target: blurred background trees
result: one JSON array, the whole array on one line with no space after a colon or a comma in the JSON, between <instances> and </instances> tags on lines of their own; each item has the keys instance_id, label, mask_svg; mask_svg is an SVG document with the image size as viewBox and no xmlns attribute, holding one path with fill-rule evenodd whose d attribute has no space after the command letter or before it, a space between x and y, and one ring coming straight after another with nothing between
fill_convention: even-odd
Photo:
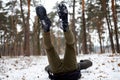
<instances>
[{"instance_id":1,"label":"blurred background trees","mask_svg":"<svg viewBox=\"0 0 120 80\"><path fill-rule=\"evenodd\" d=\"M109 52L114 53L120 53L120 5L120 1L118 0L68 0L64 0L63 3L65 3L67 6L69 10L69 23L70 27L74 33L76 41L76 42L75 46L77 55L80 54L101 53ZM17 56L21 55L25 56L36 55L46 55L45 51L42 38L42 34L41 25L39 20L37 16L32 14L34 13L35 14L35 8L38 4L36 3L42 3L42 0L41 1L35 0L12 0L6 1L2 0L1 2L0 0L0 57L3 56ZM56 49L59 54L63 54L64 52L65 44L64 36L62 31L59 27L59 20L57 14L57 7L58 1L56 4L55 3L52 11L48 13L48 15L52 22L52 27L51 32L52 42L54 45Z\"/></svg>"}]
</instances>

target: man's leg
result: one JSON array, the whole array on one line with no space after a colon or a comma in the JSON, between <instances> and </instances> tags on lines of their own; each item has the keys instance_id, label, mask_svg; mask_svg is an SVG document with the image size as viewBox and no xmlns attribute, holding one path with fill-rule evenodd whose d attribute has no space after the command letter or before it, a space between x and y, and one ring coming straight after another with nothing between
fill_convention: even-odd
<instances>
[{"instance_id":1,"label":"man's leg","mask_svg":"<svg viewBox=\"0 0 120 80\"><path fill-rule=\"evenodd\" d=\"M46 32L48 33L43 33L44 45L46 50L49 63L50 66L53 73L58 73L59 66L61 65L61 61L56 51L51 42L50 33L51 32Z\"/></svg>"},{"instance_id":2,"label":"man's leg","mask_svg":"<svg viewBox=\"0 0 120 80\"><path fill-rule=\"evenodd\" d=\"M57 73L58 69L61 64L61 61L58 55L57 54L57 53L54 48L51 42L50 31L51 22L49 18L47 16L45 8L42 6L38 6L37 8L36 6L36 11L37 15L40 19L44 33L43 31L43 37L45 48L46 50L49 63L50 66L53 73Z\"/></svg>"},{"instance_id":3,"label":"man's leg","mask_svg":"<svg viewBox=\"0 0 120 80\"><path fill-rule=\"evenodd\" d=\"M76 69L77 69L77 63L75 49L74 47L75 39L73 34L72 31L69 30L68 21L68 11L66 6L64 5L66 4L62 4L62 3L58 5L58 13L59 17L62 22L62 26L61 26L64 32L65 37L66 41L66 48L63 62L64 70L65 72L72 71Z\"/></svg>"},{"instance_id":4,"label":"man's leg","mask_svg":"<svg viewBox=\"0 0 120 80\"><path fill-rule=\"evenodd\" d=\"M78 68L77 63L76 57L75 48L74 43L75 45L75 39L73 34L72 31L66 31L68 32L64 32L65 37L66 41L66 46L64 58L64 66L66 71L72 71L77 69Z\"/></svg>"}]
</instances>

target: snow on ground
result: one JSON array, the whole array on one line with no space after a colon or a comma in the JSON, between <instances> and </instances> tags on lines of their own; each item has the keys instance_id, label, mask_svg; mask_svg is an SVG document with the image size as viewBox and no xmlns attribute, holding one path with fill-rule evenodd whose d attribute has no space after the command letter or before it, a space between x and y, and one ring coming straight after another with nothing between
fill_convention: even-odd
<instances>
[{"instance_id":1,"label":"snow on ground","mask_svg":"<svg viewBox=\"0 0 120 80\"><path fill-rule=\"evenodd\" d=\"M50 80L48 79L48 75L45 71L44 68L47 64L48 65L47 57L45 56L41 56L37 57L35 56L32 56L28 57L20 57L14 58L4 57L0 59L0 80ZM93 61L93 66L85 70L81 70L82 76L80 80L120 80L120 55L113 55L109 53L110 54L106 53L108 54L99 54L83 55L78 55L77 58L78 61L82 59L88 59L92 61Z\"/></svg>"}]
</instances>

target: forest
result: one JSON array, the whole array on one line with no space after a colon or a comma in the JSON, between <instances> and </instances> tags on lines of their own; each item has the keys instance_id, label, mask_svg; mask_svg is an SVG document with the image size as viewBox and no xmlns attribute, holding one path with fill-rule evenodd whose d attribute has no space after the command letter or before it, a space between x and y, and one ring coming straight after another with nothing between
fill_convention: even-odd
<instances>
[{"instance_id":1,"label":"forest","mask_svg":"<svg viewBox=\"0 0 120 80\"><path fill-rule=\"evenodd\" d=\"M65 3L68 7L69 11L69 25L75 36L76 41L75 46L77 55L79 54L104 53L120 53L120 0L65 0L61 2ZM0 0L0 57L5 56L28 56L33 55L37 56L42 55L46 55L46 53L44 47L42 35L42 31L41 24L37 16L36 17L35 7L38 6L38 3L44 5L44 0ZM57 11L57 7L58 3L57 1L55 5L54 3L53 9L48 14L48 15L52 22L51 35L52 42L54 45L58 53L63 55L65 46L64 44L65 42L62 31L59 27L59 21ZM70 26L75 26L73 27Z\"/></svg>"}]
</instances>

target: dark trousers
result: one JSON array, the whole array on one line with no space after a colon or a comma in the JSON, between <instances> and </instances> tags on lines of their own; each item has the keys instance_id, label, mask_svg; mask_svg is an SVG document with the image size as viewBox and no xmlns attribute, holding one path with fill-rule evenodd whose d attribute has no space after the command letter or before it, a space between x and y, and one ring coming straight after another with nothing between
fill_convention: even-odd
<instances>
[{"instance_id":1,"label":"dark trousers","mask_svg":"<svg viewBox=\"0 0 120 80\"><path fill-rule=\"evenodd\" d=\"M77 69L78 68L77 65L76 55L74 46L75 42L75 39L73 34L72 31L68 30L70 31L64 32L65 39L66 41L66 45L65 52L63 60L62 61L56 51L51 42L50 32L45 32L43 33L44 45L46 50L49 63L50 66L53 73L55 74L59 73L63 73L73 71Z\"/></svg>"}]
</instances>

